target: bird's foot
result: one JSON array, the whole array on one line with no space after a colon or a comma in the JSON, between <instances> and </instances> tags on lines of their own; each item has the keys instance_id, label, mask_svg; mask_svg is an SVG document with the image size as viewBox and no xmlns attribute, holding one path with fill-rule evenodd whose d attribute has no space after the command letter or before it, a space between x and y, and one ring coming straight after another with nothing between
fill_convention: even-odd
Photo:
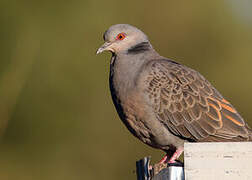
<instances>
[{"instance_id":1,"label":"bird's foot","mask_svg":"<svg viewBox=\"0 0 252 180\"><path fill-rule=\"evenodd\" d=\"M164 162L159 161L161 162L158 163L153 165L153 171L154 175L159 173L162 169L167 168L167 166L168 164Z\"/></svg>"},{"instance_id":2,"label":"bird's foot","mask_svg":"<svg viewBox=\"0 0 252 180\"><path fill-rule=\"evenodd\" d=\"M176 163L176 161L180 156L183 152L183 148L178 148L174 153L168 162L168 163L173 164L171 163Z\"/></svg>"},{"instance_id":3,"label":"bird's foot","mask_svg":"<svg viewBox=\"0 0 252 180\"><path fill-rule=\"evenodd\" d=\"M161 170L167 167L168 158L169 160L167 153L158 163L153 165L153 168L154 174L158 174Z\"/></svg>"},{"instance_id":4,"label":"bird's foot","mask_svg":"<svg viewBox=\"0 0 252 180\"><path fill-rule=\"evenodd\" d=\"M176 161L174 160L169 160L168 163L171 164L176 163Z\"/></svg>"}]
</instances>

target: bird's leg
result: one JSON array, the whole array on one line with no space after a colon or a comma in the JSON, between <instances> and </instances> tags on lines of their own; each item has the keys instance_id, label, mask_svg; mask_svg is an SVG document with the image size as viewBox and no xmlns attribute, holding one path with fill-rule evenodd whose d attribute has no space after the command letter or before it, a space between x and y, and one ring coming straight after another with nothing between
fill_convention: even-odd
<instances>
[{"instance_id":1,"label":"bird's leg","mask_svg":"<svg viewBox=\"0 0 252 180\"><path fill-rule=\"evenodd\" d=\"M169 165L168 163L175 163L175 160L182 154L183 150L183 148L179 148L177 149L174 147L172 147L165 151L166 153L166 155L161 159L159 163L155 164L152 169L153 169L154 174L156 174Z\"/></svg>"},{"instance_id":2,"label":"bird's leg","mask_svg":"<svg viewBox=\"0 0 252 180\"><path fill-rule=\"evenodd\" d=\"M167 159L168 159L168 155L166 153L165 156L158 162L161 163L166 163Z\"/></svg>"},{"instance_id":3,"label":"bird's leg","mask_svg":"<svg viewBox=\"0 0 252 180\"><path fill-rule=\"evenodd\" d=\"M160 160L159 164L163 163L167 163L172 156L175 152L176 151L175 148L170 148L164 152L166 152L166 153L164 157Z\"/></svg>"},{"instance_id":4,"label":"bird's leg","mask_svg":"<svg viewBox=\"0 0 252 180\"><path fill-rule=\"evenodd\" d=\"M182 148L178 148L174 153L170 159L168 163L175 163L176 161L174 160L178 159L183 152L185 150Z\"/></svg>"}]
</instances>

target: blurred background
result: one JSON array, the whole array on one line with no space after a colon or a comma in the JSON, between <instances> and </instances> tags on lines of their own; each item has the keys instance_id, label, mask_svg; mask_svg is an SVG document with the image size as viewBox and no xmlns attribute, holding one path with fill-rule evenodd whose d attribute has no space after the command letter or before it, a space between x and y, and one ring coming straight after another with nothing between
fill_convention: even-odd
<instances>
[{"instance_id":1,"label":"blurred background","mask_svg":"<svg viewBox=\"0 0 252 180\"><path fill-rule=\"evenodd\" d=\"M192 1L127 1L109 0L105 1L91 0L54 1L42 0L33 1L29 0L1 0L0 5L0 124L1 135L0 162L0 179L14 180L19 179L31 180L58 179L62 180L97 179L135 179L135 161L145 156L152 156L152 163L160 160L164 153L148 147L132 136L118 118L111 100L108 84L109 62L111 56L108 52L96 57L95 51L103 43L102 34L111 25L119 23L128 23L138 27L146 33L157 51L164 56L168 57L195 69L202 73L236 108L252 127L251 95L252 87L252 32L252 1L248 0L238 1L234 0Z\"/></svg>"}]
</instances>

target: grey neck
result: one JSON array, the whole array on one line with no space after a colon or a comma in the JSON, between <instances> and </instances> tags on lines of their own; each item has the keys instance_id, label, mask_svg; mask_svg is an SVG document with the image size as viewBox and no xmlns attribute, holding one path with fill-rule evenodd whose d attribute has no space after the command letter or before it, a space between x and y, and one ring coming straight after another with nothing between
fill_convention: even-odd
<instances>
[{"instance_id":1,"label":"grey neck","mask_svg":"<svg viewBox=\"0 0 252 180\"><path fill-rule=\"evenodd\" d=\"M154 49L149 49L149 50L144 52L144 53L131 54L125 53L120 53L116 55L113 55L111 59L110 72L110 82L113 87L115 91L116 94L120 96L121 94L124 98L128 98L125 96L132 90L136 87L138 76L141 71L142 67L149 61L153 59L158 56L159 56Z\"/></svg>"}]
</instances>

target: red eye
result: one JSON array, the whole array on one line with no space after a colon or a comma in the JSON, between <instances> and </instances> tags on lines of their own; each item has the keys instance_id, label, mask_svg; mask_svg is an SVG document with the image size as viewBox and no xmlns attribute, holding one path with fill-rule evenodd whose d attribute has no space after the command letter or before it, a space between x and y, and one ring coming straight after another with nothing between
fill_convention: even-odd
<instances>
[{"instance_id":1,"label":"red eye","mask_svg":"<svg viewBox=\"0 0 252 180\"><path fill-rule=\"evenodd\" d=\"M118 40L123 40L126 36L126 34L124 33L119 33L116 38Z\"/></svg>"}]
</instances>

